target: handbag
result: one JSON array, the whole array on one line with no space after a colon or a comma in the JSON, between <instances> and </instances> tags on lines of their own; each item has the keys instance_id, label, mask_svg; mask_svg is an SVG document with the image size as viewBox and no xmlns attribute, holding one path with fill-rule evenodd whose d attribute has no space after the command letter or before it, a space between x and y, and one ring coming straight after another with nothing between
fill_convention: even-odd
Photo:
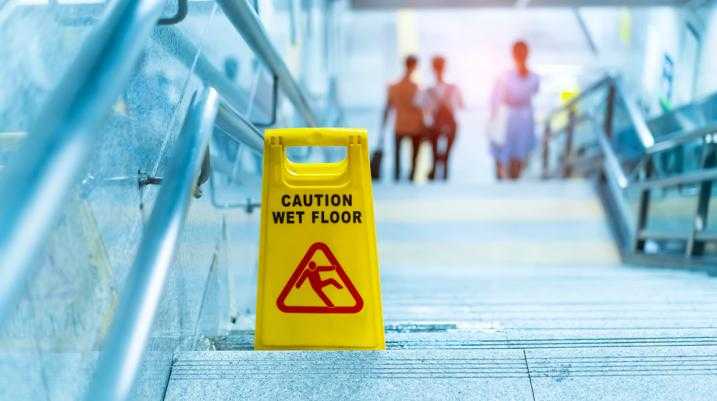
<instances>
[{"instance_id":1,"label":"handbag","mask_svg":"<svg viewBox=\"0 0 717 401\"><path fill-rule=\"evenodd\" d=\"M490 144L496 147L502 147L506 141L507 127L508 111L505 102L505 89L502 79L497 82L492 95L495 109L494 115L490 116L486 125L486 136L489 140Z\"/></svg>"},{"instance_id":2,"label":"handbag","mask_svg":"<svg viewBox=\"0 0 717 401\"><path fill-rule=\"evenodd\" d=\"M486 125L486 134L491 144L501 146L505 144L507 131L507 108L504 106L500 106L495 116L489 119Z\"/></svg>"}]
</instances>

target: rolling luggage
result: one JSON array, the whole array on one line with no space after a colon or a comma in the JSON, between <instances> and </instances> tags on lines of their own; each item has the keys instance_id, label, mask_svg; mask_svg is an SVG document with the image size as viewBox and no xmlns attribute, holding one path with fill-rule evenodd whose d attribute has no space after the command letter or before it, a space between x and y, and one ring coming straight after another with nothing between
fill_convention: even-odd
<instances>
[{"instance_id":1,"label":"rolling luggage","mask_svg":"<svg viewBox=\"0 0 717 401\"><path fill-rule=\"evenodd\" d=\"M375 150L371 153L370 162L370 169L372 180L376 180L380 179L381 173L381 168L383 156L383 146L385 129L382 129L378 143Z\"/></svg>"},{"instance_id":2,"label":"rolling luggage","mask_svg":"<svg viewBox=\"0 0 717 401\"><path fill-rule=\"evenodd\" d=\"M371 176L374 181L380 179L381 173L381 167L383 156L383 150L381 146L372 152L370 160L370 166Z\"/></svg>"}]
</instances>

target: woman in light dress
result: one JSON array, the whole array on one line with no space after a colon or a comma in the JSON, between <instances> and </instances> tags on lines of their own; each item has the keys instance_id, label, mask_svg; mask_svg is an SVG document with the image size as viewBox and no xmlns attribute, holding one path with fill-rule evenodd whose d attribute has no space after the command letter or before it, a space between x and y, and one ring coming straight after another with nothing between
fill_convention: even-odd
<instances>
[{"instance_id":1,"label":"woman in light dress","mask_svg":"<svg viewBox=\"0 0 717 401\"><path fill-rule=\"evenodd\" d=\"M538 93L540 82L540 77L528 69L527 62L529 51L528 45L523 41L513 43L512 52L516 68L504 73L495 83L491 98L491 120L504 119L499 129L505 132L496 133L500 140L491 139L491 152L495 160L497 179L507 178L513 180L519 179L525 166L525 162L530 153L535 147L536 143L534 113L532 99Z\"/></svg>"}]
</instances>

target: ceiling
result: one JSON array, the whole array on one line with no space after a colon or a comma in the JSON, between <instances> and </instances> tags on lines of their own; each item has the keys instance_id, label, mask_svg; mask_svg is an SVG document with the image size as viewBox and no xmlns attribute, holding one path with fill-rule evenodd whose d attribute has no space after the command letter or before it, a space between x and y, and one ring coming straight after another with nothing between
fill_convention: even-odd
<instances>
[{"instance_id":1,"label":"ceiling","mask_svg":"<svg viewBox=\"0 0 717 401\"><path fill-rule=\"evenodd\" d=\"M684 6L695 2L691 0L351 0L352 7L356 9L385 9L408 8L447 8L490 7L577 7L600 6L620 6L635 7L658 6Z\"/></svg>"}]
</instances>

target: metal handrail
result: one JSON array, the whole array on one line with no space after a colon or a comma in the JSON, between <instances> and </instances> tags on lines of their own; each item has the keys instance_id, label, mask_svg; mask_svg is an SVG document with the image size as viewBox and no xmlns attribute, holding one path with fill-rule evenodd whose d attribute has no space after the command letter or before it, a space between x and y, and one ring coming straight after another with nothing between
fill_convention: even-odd
<instances>
[{"instance_id":1,"label":"metal handrail","mask_svg":"<svg viewBox=\"0 0 717 401\"><path fill-rule=\"evenodd\" d=\"M698 185L697 205L694 216L693 230L687 235L673 237L686 241L685 256L689 257L703 255L706 242L717 241L717 237L712 237L703 235L709 215L709 207L712 197L713 182L717 180L717 146L716 142L717 124L713 124L699 128L686 124L683 129L657 142L637 106L627 95L619 80L615 79L602 80L590 87L590 92L608 86L606 111L604 125L596 127L595 132L603 159L601 167L602 176L606 179L609 198L620 235L623 251L627 251L630 256L645 252L646 241L655 238L655 234L647 231L652 192L658 189L694 185ZM644 151L643 157L633 166L631 174L627 174L612 145L611 134L616 97L623 101L636 134ZM702 157L699 170L664 177L659 176L660 166L655 157L662 152L670 151L699 138L703 140ZM571 111L567 128L564 132L568 137L563 154L562 167L565 176L570 175L572 161L570 156L575 115L574 111L575 101L552 113L550 118L563 111ZM639 192L639 207L634 217L624 199L624 191ZM546 120L546 139L543 144L543 153L547 156L551 135L550 127L551 119ZM550 169L545 155L543 164L544 174Z\"/></svg>"},{"instance_id":2,"label":"metal handrail","mask_svg":"<svg viewBox=\"0 0 717 401\"><path fill-rule=\"evenodd\" d=\"M555 109L548 113L546 117L546 121L549 121L557 115L568 111L573 108L584 99L601 89L605 86L611 84L615 80L613 76L607 75L600 79L586 88L585 90L581 91L579 95L571 99L565 104Z\"/></svg>"},{"instance_id":3,"label":"metal handrail","mask_svg":"<svg viewBox=\"0 0 717 401\"><path fill-rule=\"evenodd\" d=\"M272 44L255 10L244 0L217 0L224 13L252 50L258 55L277 78L280 87L294 106L299 112L308 126L316 126L318 119L310 106L299 85L284 62L282 58Z\"/></svg>"},{"instance_id":4,"label":"metal handrail","mask_svg":"<svg viewBox=\"0 0 717 401\"><path fill-rule=\"evenodd\" d=\"M614 83L617 96L621 98L628 113L629 118L644 149L648 149L655 144L655 139L637 105L627 94L620 80L615 80Z\"/></svg>"},{"instance_id":5,"label":"metal handrail","mask_svg":"<svg viewBox=\"0 0 717 401\"><path fill-rule=\"evenodd\" d=\"M252 151L260 155L263 154L263 150L264 146L262 133L249 121L222 103L219 109L216 124L224 133L237 143L245 145Z\"/></svg>"},{"instance_id":6,"label":"metal handrail","mask_svg":"<svg viewBox=\"0 0 717 401\"><path fill-rule=\"evenodd\" d=\"M86 396L87 400L107 400L117 401L126 399L139 366L166 276L176 245L176 240L186 213L189 197L188 185L195 182L204 152L196 149L206 149L210 133L214 127L220 129L233 140L259 155L263 154L263 136L256 126L237 111L246 109L246 96L202 55L196 57L197 49L176 29L170 28L154 36L158 43L174 47L181 61L194 63L195 70L205 84L217 87L218 92L213 89L199 103L195 102L191 107L177 147L176 163L170 166L143 237L139 250L122 296L113 327L107 337L107 341ZM267 64L277 77L282 88L309 125L314 125L315 118L299 88L280 59L271 61L272 53L250 45ZM246 205L241 205L249 210L257 205L248 200ZM158 233L154 231L158 227L167 227L165 231ZM188 182L190 171L195 173ZM186 161L186 157L193 157L191 162ZM286 72L282 75L282 65ZM266 44L270 46L265 34Z\"/></svg>"},{"instance_id":7,"label":"metal handrail","mask_svg":"<svg viewBox=\"0 0 717 401\"><path fill-rule=\"evenodd\" d=\"M28 131L28 137L7 168L3 170L0 186L0 325L8 317L35 269L34 258L43 244L52 225L75 178L84 165L90 151L103 133L99 128L124 87L151 31L160 15L165 3L160 0L117 0L110 4L100 23L92 31L72 64Z\"/></svg>"},{"instance_id":8,"label":"metal handrail","mask_svg":"<svg viewBox=\"0 0 717 401\"><path fill-rule=\"evenodd\" d=\"M591 122L594 120L594 116L589 113L576 113L575 117L573 121L574 126L577 126L583 123L587 122ZM567 129L569 128L567 124L559 129L551 129L549 133L549 139L556 138L562 135L566 134Z\"/></svg>"},{"instance_id":9,"label":"metal handrail","mask_svg":"<svg viewBox=\"0 0 717 401\"><path fill-rule=\"evenodd\" d=\"M226 105L222 104L220 106L215 124L215 128L234 142L240 146L246 146L246 149L260 156L263 154L263 135L255 125ZM220 202L218 199L214 173L211 172L209 178L210 199L213 206L218 209L234 209L239 208L244 209L247 213L251 213L255 208L260 207L260 203L252 200L250 197L241 202Z\"/></svg>"},{"instance_id":10,"label":"metal handrail","mask_svg":"<svg viewBox=\"0 0 717 401\"><path fill-rule=\"evenodd\" d=\"M617 156L612 148L609 141L604 132L600 131L597 134L602 153L603 153L604 161L606 168L610 172L614 179L617 186L622 189L626 189L630 185L630 181L621 165Z\"/></svg>"},{"instance_id":11,"label":"metal handrail","mask_svg":"<svg viewBox=\"0 0 717 401\"><path fill-rule=\"evenodd\" d=\"M599 132L599 141L603 152L604 158L602 166L602 170L606 179L606 184L607 191L611 196L612 202L618 218L616 226L620 237L623 241L622 246L626 242L635 231L630 208L623 200L621 195L630 182L626 176L604 132Z\"/></svg>"},{"instance_id":12,"label":"metal handrail","mask_svg":"<svg viewBox=\"0 0 717 401\"><path fill-rule=\"evenodd\" d=\"M627 94L620 79L611 75L607 75L589 86L577 96L561 106L548 113L546 120L549 123L553 118L559 114L568 112L576 107L583 100L594 93L605 87L614 86L616 90L616 94L621 98L627 110L631 122L643 147L647 149L651 147L655 144L655 140L648 126L637 105Z\"/></svg>"},{"instance_id":13,"label":"metal handrail","mask_svg":"<svg viewBox=\"0 0 717 401\"><path fill-rule=\"evenodd\" d=\"M187 214L193 188L198 178L218 109L218 93L209 87L198 97L194 98L177 141L169 166L142 237L134 262L126 281L114 319L85 397L86 401L124 401L130 393L135 376L140 367L143 354L160 300L167 274L177 247L178 238Z\"/></svg>"},{"instance_id":14,"label":"metal handrail","mask_svg":"<svg viewBox=\"0 0 717 401\"><path fill-rule=\"evenodd\" d=\"M678 131L666 138L656 141L645 120L637 108L636 104L627 97L620 80L613 77L608 76L601 79L594 84L589 86L582 94L561 107L551 111L546 121L549 125L551 119L560 113L567 112L588 96L598 90L610 85L614 85L618 95L623 101L628 111L629 118L648 157L656 153L664 152L691 141L717 132L717 123L687 131ZM634 187L640 189L645 189L647 184L643 182L630 181L629 176L622 167L616 154L610 145L610 141L603 130L598 130L597 135L600 146L607 165L612 171L620 188L625 189ZM667 179L651 180L657 187L662 187L684 184L678 180L679 176L675 176ZM701 176L690 173L683 176L689 181L684 183L695 183L695 177ZM555 133L551 133L551 137L566 131L559 131Z\"/></svg>"},{"instance_id":15,"label":"metal handrail","mask_svg":"<svg viewBox=\"0 0 717 401\"><path fill-rule=\"evenodd\" d=\"M666 151L674 148L699 138L703 138L708 135L717 133L717 124L711 124L706 126L686 131L678 131L657 142L651 147L645 150L648 154L652 154Z\"/></svg>"},{"instance_id":16,"label":"metal handrail","mask_svg":"<svg viewBox=\"0 0 717 401\"><path fill-rule=\"evenodd\" d=\"M629 188L632 190L639 190L654 189L694 184L709 181L717 180L717 168L709 168L711 169L706 169L684 173L668 177L654 179L650 179L631 183Z\"/></svg>"},{"instance_id":17,"label":"metal handrail","mask_svg":"<svg viewBox=\"0 0 717 401\"><path fill-rule=\"evenodd\" d=\"M666 151L701 137L711 134L717 133L717 124L711 124L703 127L691 128L687 130L679 130L667 136L666 138L656 139L647 125L645 120L637 108L636 104L627 97L623 86L620 81L612 77L605 77L598 81L587 89L579 96L573 99L564 105L550 112L546 120L549 121L557 115L568 111L589 95L605 86L612 84L616 85L619 94L625 103L631 122L635 129L639 139L647 154L652 154ZM559 130L551 133L551 136L556 136L565 131Z\"/></svg>"}]
</instances>

